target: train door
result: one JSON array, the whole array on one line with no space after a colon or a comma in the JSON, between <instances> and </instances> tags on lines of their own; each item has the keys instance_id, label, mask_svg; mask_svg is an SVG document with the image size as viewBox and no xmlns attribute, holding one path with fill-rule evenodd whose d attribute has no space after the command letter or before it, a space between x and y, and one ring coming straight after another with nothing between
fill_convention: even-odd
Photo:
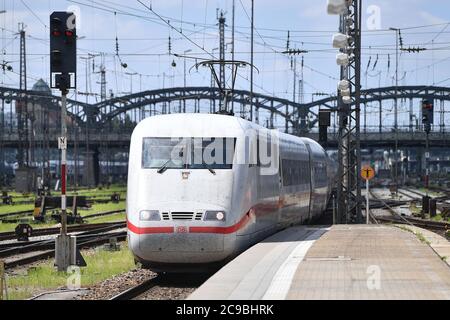
<instances>
[{"instance_id":1,"label":"train door","mask_svg":"<svg viewBox=\"0 0 450 320\"><path fill-rule=\"evenodd\" d=\"M310 145L306 143L306 146L308 151L309 157L309 162L308 160L309 165L310 179L310 190L309 209L308 220L311 220L312 216L313 216L314 204L316 200L315 197L315 191L314 193L315 187L315 178L314 180L315 174L315 170L312 151Z\"/></svg>"},{"instance_id":2,"label":"train door","mask_svg":"<svg viewBox=\"0 0 450 320\"><path fill-rule=\"evenodd\" d=\"M257 153L258 157L256 173L257 171L257 194L258 200L257 211L259 212L257 222L258 231L261 230L264 232L271 232L277 225L279 221L280 211L280 203L279 199L280 193L280 176L278 159L273 160L272 156L277 154L275 145L272 145L272 139L270 136L260 135L257 140L258 151Z\"/></svg>"},{"instance_id":3,"label":"train door","mask_svg":"<svg viewBox=\"0 0 450 320\"><path fill-rule=\"evenodd\" d=\"M286 216L285 209L284 209L286 202L286 196L287 194L284 185L284 176L283 174L286 169L282 160L282 151L280 150L279 162L278 179L279 202L278 219L278 225L282 227L283 227L288 224L289 224L289 220Z\"/></svg>"},{"instance_id":4,"label":"train door","mask_svg":"<svg viewBox=\"0 0 450 320\"><path fill-rule=\"evenodd\" d=\"M282 169L281 152L279 152L278 159L278 170L276 178L277 180L277 186L276 193L278 196L278 205L277 220L277 224L280 225L281 223L282 212L283 202L283 196L282 191L283 193Z\"/></svg>"}]
</instances>

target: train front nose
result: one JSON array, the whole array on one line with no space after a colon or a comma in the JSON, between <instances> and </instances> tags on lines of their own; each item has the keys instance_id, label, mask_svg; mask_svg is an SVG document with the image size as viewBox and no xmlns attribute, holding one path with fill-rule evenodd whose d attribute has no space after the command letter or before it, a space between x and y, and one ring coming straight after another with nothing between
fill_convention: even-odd
<instances>
[{"instance_id":1,"label":"train front nose","mask_svg":"<svg viewBox=\"0 0 450 320\"><path fill-rule=\"evenodd\" d=\"M235 235L227 232L226 211L221 208L195 205L191 206L185 204L178 206L173 205L169 208L163 205L157 209L160 215L160 221L146 221L142 219L133 219L134 223L129 221L130 248L140 261L151 263L186 264L193 263L209 263L224 260L230 253L231 244ZM223 220L209 220L212 212L220 217L224 215Z\"/></svg>"}]
</instances>

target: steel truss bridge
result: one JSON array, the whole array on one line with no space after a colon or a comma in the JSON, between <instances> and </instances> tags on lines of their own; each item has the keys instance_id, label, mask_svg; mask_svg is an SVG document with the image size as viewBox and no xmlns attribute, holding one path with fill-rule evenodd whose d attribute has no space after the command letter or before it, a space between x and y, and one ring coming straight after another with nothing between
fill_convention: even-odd
<instances>
[{"instance_id":1,"label":"steel truss bridge","mask_svg":"<svg viewBox=\"0 0 450 320\"><path fill-rule=\"evenodd\" d=\"M114 98L94 104L90 104L68 99L68 113L72 120L68 127L72 142L76 138L81 145L86 144L97 146L106 144L119 147L127 147L134 124L147 117L159 114L186 112L212 113L217 111L221 94L218 88L210 87L180 87L146 91ZM400 147L424 145L425 135L417 121L421 117L414 113L414 107L420 104L419 100L426 98L435 100L435 126L430 138L430 147L450 147L450 108L446 103L450 98L450 88L427 86L399 86L363 90L361 94L361 141L362 147L373 146L392 146L397 135ZM327 109L337 112L337 98L332 96L309 103L302 104L280 98L253 93L254 121L269 128L275 128L289 133L317 138L318 109ZM29 106L27 111L35 110L59 112L60 97L48 95L35 91L22 91L18 89L0 87L0 98L4 112L14 111L13 101L26 101ZM385 124L386 110L385 104L393 103L396 99L409 104L409 125L400 128L396 136L392 127ZM226 97L235 115L247 118L250 106L250 91L235 90ZM15 147L19 138L14 121L9 121L0 115L0 136L3 146ZM44 133L34 127L34 141L48 140L53 147L56 143L56 138L59 134L58 116L54 123L50 123ZM337 145L337 129L330 128L329 133L329 145L333 147ZM377 113L378 125L374 127L367 124L370 113ZM375 103L377 111L365 112L370 104L372 110ZM34 115L29 119L35 119Z\"/></svg>"}]
</instances>

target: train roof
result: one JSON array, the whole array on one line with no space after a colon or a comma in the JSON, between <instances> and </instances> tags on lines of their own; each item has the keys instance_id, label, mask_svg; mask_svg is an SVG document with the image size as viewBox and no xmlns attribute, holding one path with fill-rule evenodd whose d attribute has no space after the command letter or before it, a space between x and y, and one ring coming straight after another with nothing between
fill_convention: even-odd
<instances>
[{"instance_id":1,"label":"train roof","mask_svg":"<svg viewBox=\"0 0 450 320\"><path fill-rule=\"evenodd\" d=\"M201 137L205 136L218 137L234 137L242 133L243 130L253 127L251 123L240 118L226 115L190 113L184 114L173 114L153 116L145 119L138 124L133 132L133 136L175 137Z\"/></svg>"},{"instance_id":2,"label":"train roof","mask_svg":"<svg viewBox=\"0 0 450 320\"><path fill-rule=\"evenodd\" d=\"M207 137L236 137L242 135L245 130L269 130L264 127L236 116L223 115L217 114L193 113L178 113L176 114L157 115L145 119L138 124L133 133L133 137ZM286 142L298 144L308 144L312 147L313 151L317 151L322 148L318 143L313 140L306 138L300 138L296 136L279 132L279 137Z\"/></svg>"}]
</instances>

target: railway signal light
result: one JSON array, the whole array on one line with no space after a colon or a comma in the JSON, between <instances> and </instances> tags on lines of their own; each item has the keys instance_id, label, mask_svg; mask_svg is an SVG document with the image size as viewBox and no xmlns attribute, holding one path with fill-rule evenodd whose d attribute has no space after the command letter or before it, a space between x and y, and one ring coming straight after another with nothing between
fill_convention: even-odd
<instances>
[{"instance_id":1,"label":"railway signal light","mask_svg":"<svg viewBox=\"0 0 450 320\"><path fill-rule=\"evenodd\" d=\"M319 143L323 145L327 143L328 139L327 133L327 129L331 126L331 111L329 110L319 110Z\"/></svg>"},{"instance_id":2,"label":"railway signal light","mask_svg":"<svg viewBox=\"0 0 450 320\"><path fill-rule=\"evenodd\" d=\"M426 133L430 133L431 129L431 126L434 122L434 105L433 100L429 99L426 99L422 100L422 123L424 127Z\"/></svg>"},{"instance_id":3,"label":"railway signal light","mask_svg":"<svg viewBox=\"0 0 450 320\"><path fill-rule=\"evenodd\" d=\"M51 88L57 88L63 90L65 90L76 87L76 37L75 15L71 12L53 12L50 17L50 61L51 83Z\"/></svg>"}]
</instances>

